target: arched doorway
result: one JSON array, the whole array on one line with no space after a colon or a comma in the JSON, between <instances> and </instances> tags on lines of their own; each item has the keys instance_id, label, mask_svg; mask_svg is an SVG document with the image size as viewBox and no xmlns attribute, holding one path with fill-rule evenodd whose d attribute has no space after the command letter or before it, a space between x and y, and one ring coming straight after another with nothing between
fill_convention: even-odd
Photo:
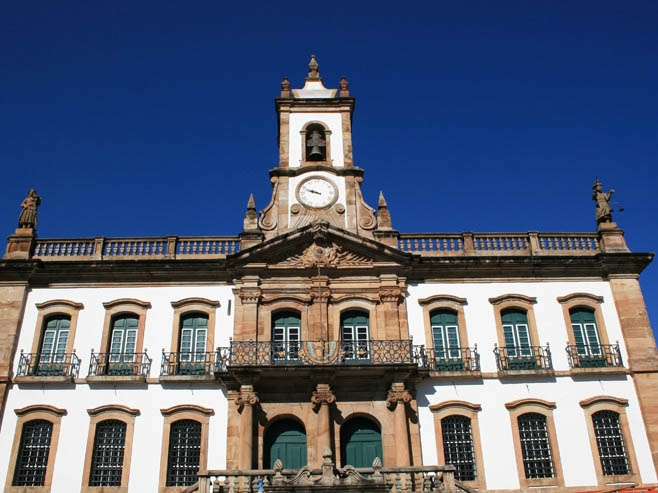
<instances>
[{"instance_id":1,"label":"arched doorway","mask_svg":"<svg viewBox=\"0 0 658 493\"><path fill-rule=\"evenodd\" d=\"M275 422L267 428L264 438L264 448L263 467L272 469L277 458L281 460L285 469L297 469L307 465L307 447L305 430L302 424L296 421L288 419L284 419Z\"/></svg>"},{"instance_id":2,"label":"arched doorway","mask_svg":"<svg viewBox=\"0 0 658 493\"><path fill-rule=\"evenodd\" d=\"M359 417L348 420L340 429L341 449L341 466L350 465L357 467L371 467L374 459L378 457L382 460L382 446L381 433L378 425L370 419Z\"/></svg>"}]
</instances>

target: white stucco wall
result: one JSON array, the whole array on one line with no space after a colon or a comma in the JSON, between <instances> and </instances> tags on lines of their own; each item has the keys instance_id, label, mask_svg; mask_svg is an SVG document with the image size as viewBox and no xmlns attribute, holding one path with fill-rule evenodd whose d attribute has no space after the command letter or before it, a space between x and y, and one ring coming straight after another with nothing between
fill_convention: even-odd
<instances>
[{"instance_id":1,"label":"white stucco wall","mask_svg":"<svg viewBox=\"0 0 658 493\"><path fill-rule=\"evenodd\" d=\"M594 374L588 377L525 378L521 380L488 378L472 380L437 378L425 380L417 386L423 459L424 464L437 463L437 447L433 416L428 406L451 400L461 400L482 405L478 416L487 489L519 488L509 411L505 408L504 403L531 397L555 402L556 406L553 412L562 467L566 486L596 485L594 465L584 413L579 403L583 399L599 395L609 395L629 400L627 412L632 442L637 458L642 480L647 483L657 482L645 429L631 376ZM628 361L616 311L608 283L597 282L472 283L433 283L409 287L407 302L409 325L415 344L427 344L421 306L417 300L435 295L445 294L467 298L464 308L469 345L478 344L482 372L497 372L493 348L497 339L493 306L487 299L505 294L513 293L536 297L537 301L533 308L542 345L550 341L553 364L556 371L570 369L566 353L567 330L561 306L555 298L572 293L583 292L603 296L601 308L610 342L619 340L623 359Z\"/></svg>"},{"instance_id":2,"label":"white stucco wall","mask_svg":"<svg viewBox=\"0 0 658 493\"><path fill-rule=\"evenodd\" d=\"M289 166L293 168L301 166L303 145L302 144L300 131L308 122L317 121L321 122L328 126L331 132L330 141L330 155L333 167L341 167L344 165L341 113L335 112L318 112L316 113L291 113L289 121Z\"/></svg>"},{"instance_id":3,"label":"white stucco wall","mask_svg":"<svg viewBox=\"0 0 658 493\"><path fill-rule=\"evenodd\" d=\"M17 417L13 410L36 404L46 404L66 409L67 413L62 419L53 478L52 493L67 493L78 490L81 485L90 418L86 410L108 404L118 404L138 409L140 414L135 421L129 492L157 491L158 486L164 418L159 410L182 404L191 404L213 409L214 413L209 420L209 439L208 468L222 469L226 464L227 407L226 391L219 384L168 384L150 383L137 385L127 384L86 385L14 385L9 392L0 434L0 464L9 464ZM17 346L29 352L36 328L37 316L36 303L57 299L64 299L82 303L84 307L80 312L73 346L82 359L80 378L86 377L92 347L99 353L105 313L102 303L120 298L134 298L152 303L145 320L144 345L153 361L150 376L154 378L159 375L162 348L170 352L174 310L170 302L190 297L202 297L221 302L216 312L215 346L228 346L233 326L233 295L231 287L224 285L206 286L191 286L76 288L35 289L28 296L25 314ZM7 469L0 467L0 486L5 484ZM18 365L18 354L13 364L14 370ZM230 299L231 313L227 312ZM138 474L141 470L149 474Z\"/></svg>"}]
</instances>

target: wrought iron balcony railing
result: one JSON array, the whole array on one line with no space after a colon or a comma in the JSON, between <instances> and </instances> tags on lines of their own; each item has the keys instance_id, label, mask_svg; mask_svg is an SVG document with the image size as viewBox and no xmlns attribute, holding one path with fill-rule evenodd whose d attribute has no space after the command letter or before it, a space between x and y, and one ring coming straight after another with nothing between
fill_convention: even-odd
<instances>
[{"instance_id":1,"label":"wrought iron balcony railing","mask_svg":"<svg viewBox=\"0 0 658 493\"><path fill-rule=\"evenodd\" d=\"M473 348L464 347L454 348L421 348L420 356L418 364L422 367L441 372L475 372L480 371L480 357L477 351L477 345Z\"/></svg>"},{"instance_id":2,"label":"wrought iron balcony railing","mask_svg":"<svg viewBox=\"0 0 658 493\"><path fill-rule=\"evenodd\" d=\"M141 376L145 378L149 376L152 360L146 353L94 353L92 349L90 359L90 363L88 372L88 376Z\"/></svg>"},{"instance_id":3,"label":"wrought iron balcony railing","mask_svg":"<svg viewBox=\"0 0 658 493\"><path fill-rule=\"evenodd\" d=\"M566 350L571 368L592 368L615 367L623 367L623 362L620 351L619 344L607 345L598 344L590 345L567 345Z\"/></svg>"},{"instance_id":4,"label":"wrought iron balcony railing","mask_svg":"<svg viewBox=\"0 0 658 493\"><path fill-rule=\"evenodd\" d=\"M218 352L228 350L228 360L221 363L225 366L262 366L285 365L299 366L312 365L358 365L419 364L415 349L411 340L365 340L363 341L289 341L285 342L269 341L262 342L248 341L232 341L230 348L218 348ZM218 355L218 361L222 362L222 356Z\"/></svg>"},{"instance_id":5,"label":"wrought iron balcony railing","mask_svg":"<svg viewBox=\"0 0 658 493\"><path fill-rule=\"evenodd\" d=\"M34 353L25 353L21 350L18 369L17 376L42 377L66 377L77 378L80 370L81 360L75 353L50 352Z\"/></svg>"},{"instance_id":6,"label":"wrought iron balcony railing","mask_svg":"<svg viewBox=\"0 0 658 493\"><path fill-rule=\"evenodd\" d=\"M211 375L215 366L215 359L219 349L217 353L209 352L163 352L161 365L160 376L198 376Z\"/></svg>"},{"instance_id":7,"label":"wrought iron balcony railing","mask_svg":"<svg viewBox=\"0 0 658 493\"><path fill-rule=\"evenodd\" d=\"M500 347L496 346L494 349L497 365L499 371L522 370L553 370L550 348L548 345L546 347L536 346L514 346Z\"/></svg>"}]
</instances>

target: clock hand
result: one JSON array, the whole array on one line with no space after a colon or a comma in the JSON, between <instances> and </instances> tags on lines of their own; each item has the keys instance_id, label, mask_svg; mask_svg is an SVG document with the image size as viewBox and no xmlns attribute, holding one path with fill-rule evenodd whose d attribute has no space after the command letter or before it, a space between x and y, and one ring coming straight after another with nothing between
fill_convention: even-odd
<instances>
[{"instance_id":1,"label":"clock hand","mask_svg":"<svg viewBox=\"0 0 658 493\"><path fill-rule=\"evenodd\" d=\"M321 195L321 193L311 189L309 189L309 192L316 194Z\"/></svg>"}]
</instances>

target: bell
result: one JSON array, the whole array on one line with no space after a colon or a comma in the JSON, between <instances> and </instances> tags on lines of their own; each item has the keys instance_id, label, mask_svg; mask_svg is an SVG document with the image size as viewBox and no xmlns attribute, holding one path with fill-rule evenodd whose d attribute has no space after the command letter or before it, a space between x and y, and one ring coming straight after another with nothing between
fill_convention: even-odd
<instances>
[{"instance_id":1,"label":"bell","mask_svg":"<svg viewBox=\"0 0 658 493\"><path fill-rule=\"evenodd\" d=\"M321 150L319 145L313 145L311 149L308 156L309 160L315 161L318 160L322 160L323 156L323 154Z\"/></svg>"}]
</instances>

